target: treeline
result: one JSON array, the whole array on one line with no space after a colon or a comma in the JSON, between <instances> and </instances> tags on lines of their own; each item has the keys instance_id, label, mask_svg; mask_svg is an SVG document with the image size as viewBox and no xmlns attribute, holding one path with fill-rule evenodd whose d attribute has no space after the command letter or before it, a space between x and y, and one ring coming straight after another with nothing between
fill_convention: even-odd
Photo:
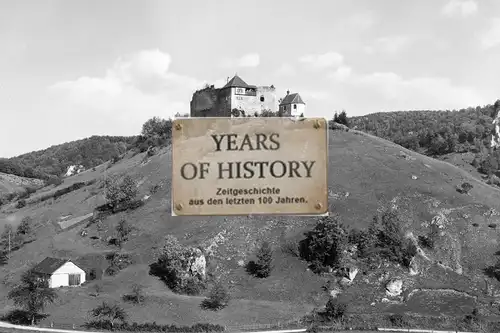
<instances>
[{"instance_id":1,"label":"treeline","mask_svg":"<svg viewBox=\"0 0 500 333\"><path fill-rule=\"evenodd\" d=\"M350 127L390 140L406 148L431 156L437 156L452 153L459 153L472 152L476 154L474 163L479 170L485 173L491 172L500 161L500 154L494 153L490 151L491 134L494 129L493 120L500 110L500 100L497 100L494 104L452 111L405 111L376 113L364 116L348 118Z\"/></svg>"},{"instance_id":2,"label":"treeline","mask_svg":"<svg viewBox=\"0 0 500 333\"><path fill-rule=\"evenodd\" d=\"M91 168L125 152L132 146L137 137L107 136L92 136L92 137L84 139L53 146L43 150L32 152L8 159L0 159L0 172L17 175L22 177L35 178L47 180L53 176L59 176L65 173L68 167L72 165L82 165L86 168Z\"/></svg>"}]
</instances>

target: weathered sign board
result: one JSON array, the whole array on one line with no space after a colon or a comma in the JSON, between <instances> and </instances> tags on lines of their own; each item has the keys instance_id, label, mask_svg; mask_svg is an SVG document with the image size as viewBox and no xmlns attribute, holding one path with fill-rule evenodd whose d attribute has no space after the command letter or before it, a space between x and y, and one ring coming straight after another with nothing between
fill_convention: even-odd
<instances>
[{"instance_id":1,"label":"weathered sign board","mask_svg":"<svg viewBox=\"0 0 500 333\"><path fill-rule=\"evenodd\" d=\"M327 121L322 118L293 119L287 118L255 117L257 118L187 118L174 120L172 126L172 215L236 215L265 214L323 215L328 212L328 189L327 184L328 136Z\"/></svg>"}]
</instances>

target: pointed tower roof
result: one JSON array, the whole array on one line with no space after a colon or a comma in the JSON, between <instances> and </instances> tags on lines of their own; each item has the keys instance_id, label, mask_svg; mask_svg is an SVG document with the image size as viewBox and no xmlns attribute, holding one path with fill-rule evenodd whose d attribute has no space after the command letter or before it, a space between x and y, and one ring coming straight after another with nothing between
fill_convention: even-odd
<instances>
[{"instance_id":1,"label":"pointed tower roof","mask_svg":"<svg viewBox=\"0 0 500 333\"><path fill-rule=\"evenodd\" d=\"M249 85L245 82L236 74L223 88L237 87L240 88L253 88L253 86Z\"/></svg>"}]
</instances>

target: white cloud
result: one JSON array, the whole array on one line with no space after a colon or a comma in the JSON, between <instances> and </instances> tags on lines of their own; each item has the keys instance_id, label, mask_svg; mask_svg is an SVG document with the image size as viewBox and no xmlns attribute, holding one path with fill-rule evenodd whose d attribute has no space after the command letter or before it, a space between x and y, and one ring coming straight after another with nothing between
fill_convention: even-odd
<instances>
[{"instance_id":1,"label":"white cloud","mask_svg":"<svg viewBox=\"0 0 500 333\"><path fill-rule=\"evenodd\" d=\"M93 116L115 121L119 121L128 126L140 126L143 121L153 116L169 117L178 112L183 113L189 112L189 102L192 92L203 85L203 81L190 77L169 72L169 68L172 60L169 54L157 50L145 50L117 59L102 77L81 77L77 79L56 83L48 88L49 98L61 105L66 105L68 109L86 113Z\"/></svg>"},{"instance_id":2,"label":"white cloud","mask_svg":"<svg viewBox=\"0 0 500 333\"><path fill-rule=\"evenodd\" d=\"M259 66L260 62L260 55L257 53L250 53L242 56L243 57L232 59L234 58L227 58L223 59L221 65L226 68L234 68L251 67L255 67Z\"/></svg>"},{"instance_id":3,"label":"white cloud","mask_svg":"<svg viewBox=\"0 0 500 333\"><path fill-rule=\"evenodd\" d=\"M394 55L412 43L412 39L410 36L398 35L393 36L387 36L376 39L371 45L365 47L365 52L369 54L373 54L377 52L380 52Z\"/></svg>"},{"instance_id":4,"label":"white cloud","mask_svg":"<svg viewBox=\"0 0 500 333\"><path fill-rule=\"evenodd\" d=\"M299 58L299 62L300 62L314 69L337 68L343 63L344 57L340 54L336 52L330 52L323 54L310 54L303 56Z\"/></svg>"},{"instance_id":5,"label":"white cloud","mask_svg":"<svg viewBox=\"0 0 500 333\"><path fill-rule=\"evenodd\" d=\"M352 72L352 71L351 67L344 65L342 65L333 72L329 74L329 77L337 81L343 81L347 80L350 76Z\"/></svg>"},{"instance_id":6,"label":"white cloud","mask_svg":"<svg viewBox=\"0 0 500 333\"><path fill-rule=\"evenodd\" d=\"M450 0L447 4L443 6L441 11L443 15L448 16L457 16L466 17L471 15L477 12L478 8L477 2L473 0Z\"/></svg>"},{"instance_id":7,"label":"white cloud","mask_svg":"<svg viewBox=\"0 0 500 333\"><path fill-rule=\"evenodd\" d=\"M275 74L281 76L292 76L296 74L296 70L295 69L291 64L287 63L283 63L276 71Z\"/></svg>"},{"instance_id":8,"label":"white cloud","mask_svg":"<svg viewBox=\"0 0 500 333\"><path fill-rule=\"evenodd\" d=\"M500 17L499 17L491 19L489 24L489 28L487 30L483 31L480 37L480 42L483 49L489 49L496 46L500 44Z\"/></svg>"}]
</instances>

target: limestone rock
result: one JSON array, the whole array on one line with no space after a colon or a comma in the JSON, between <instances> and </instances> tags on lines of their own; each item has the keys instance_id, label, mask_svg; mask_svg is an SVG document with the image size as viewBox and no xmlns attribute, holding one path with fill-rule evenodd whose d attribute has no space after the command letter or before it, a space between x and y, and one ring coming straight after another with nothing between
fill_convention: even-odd
<instances>
[{"instance_id":1,"label":"limestone rock","mask_svg":"<svg viewBox=\"0 0 500 333\"><path fill-rule=\"evenodd\" d=\"M413 276L418 275L419 273L419 266L415 257L413 257L410 262L409 269L409 274Z\"/></svg>"},{"instance_id":2,"label":"limestone rock","mask_svg":"<svg viewBox=\"0 0 500 333\"><path fill-rule=\"evenodd\" d=\"M401 279L391 279L386 285L386 294L389 296L393 297L401 295L403 282Z\"/></svg>"},{"instance_id":3,"label":"limestone rock","mask_svg":"<svg viewBox=\"0 0 500 333\"><path fill-rule=\"evenodd\" d=\"M335 298L340 294L341 294L342 291L338 288L337 288L330 290L330 293L329 293L331 297Z\"/></svg>"},{"instance_id":4,"label":"limestone rock","mask_svg":"<svg viewBox=\"0 0 500 333\"><path fill-rule=\"evenodd\" d=\"M206 259L201 250L196 248L193 248L188 251L187 259L186 257L187 265L187 272L192 276L197 276L204 279L206 275Z\"/></svg>"}]
</instances>

